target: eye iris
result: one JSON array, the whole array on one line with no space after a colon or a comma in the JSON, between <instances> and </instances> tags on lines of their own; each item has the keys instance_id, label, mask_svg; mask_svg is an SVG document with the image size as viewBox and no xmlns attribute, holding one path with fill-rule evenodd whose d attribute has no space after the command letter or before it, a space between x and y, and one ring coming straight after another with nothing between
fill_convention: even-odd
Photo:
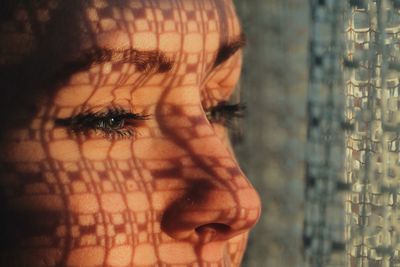
<instances>
[{"instance_id":1,"label":"eye iris","mask_svg":"<svg viewBox=\"0 0 400 267\"><path fill-rule=\"evenodd\" d=\"M122 128L124 125L124 119L120 118L117 118L113 117L115 118L110 118L108 121L107 125L109 128L116 129Z\"/></svg>"}]
</instances>

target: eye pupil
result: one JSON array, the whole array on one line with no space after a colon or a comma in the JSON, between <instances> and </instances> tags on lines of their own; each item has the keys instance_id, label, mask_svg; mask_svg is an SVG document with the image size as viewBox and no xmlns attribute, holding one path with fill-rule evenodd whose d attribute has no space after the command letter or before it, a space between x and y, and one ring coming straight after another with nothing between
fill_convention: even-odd
<instances>
[{"instance_id":1,"label":"eye pupil","mask_svg":"<svg viewBox=\"0 0 400 267\"><path fill-rule=\"evenodd\" d=\"M115 118L110 118L108 122L108 126L111 128L115 129L122 128L124 125L124 119L120 118L117 118L113 117Z\"/></svg>"}]
</instances>

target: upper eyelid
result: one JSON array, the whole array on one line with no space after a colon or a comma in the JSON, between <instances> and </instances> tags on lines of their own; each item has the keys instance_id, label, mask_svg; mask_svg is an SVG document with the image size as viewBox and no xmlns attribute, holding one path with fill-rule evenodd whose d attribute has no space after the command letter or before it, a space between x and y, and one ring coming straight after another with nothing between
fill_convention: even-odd
<instances>
[{"instance_id":1,"label":"upper eyelid","mask_svg":"<svg viewBox=\"0 0 400 267\"><path fill-rule=\"evenodd\" d=\"M68 117L62 118L56 118L59 119L70 119L81 116L91 116L96 117L98 118L107 116L111 114L121 115L125 114L126 115L135 115L148 118L152 116L148 114L138 113L128 109L117 106L108 106L100 109L98 108L94 109L96 110L86 109L85 110L78 112L80 113L73 114Z\"/></svg>"}]
</instances>

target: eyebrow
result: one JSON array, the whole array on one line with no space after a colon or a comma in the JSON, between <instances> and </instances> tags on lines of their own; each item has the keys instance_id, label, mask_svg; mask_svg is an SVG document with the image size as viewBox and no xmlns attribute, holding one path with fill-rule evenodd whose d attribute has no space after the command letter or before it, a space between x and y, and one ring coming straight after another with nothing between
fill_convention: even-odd
<instances>
[{"instance_id":1,"label":"eyebrow","mask_svg":"<svg viewBox=\"0 0 400 267\"><path fill-rule=\"evenodd\" d=\"M157 50L151 51L141 51L133 48L123 49L111 49L99 47L95 47L88 50L83 51L80 55L66 62L58 74L62 77L68 77L77 72L86 70L93 66L108 62L119 63L130 63L135 65L140 72L147 73L165 73L171 71L175 63L162 52ZM246 38L243 32L241 34L229 42L222 44L218 50L212 69L214 69L226 61L231 57L240 49L246 45Z\"/></svg>"},{"instance_id":2,"label":"eyebrow","mask_svg":"<svg viewBox=\"0 0 400 267\"><path fill-rule=\"evenodd\" d=\"M214 63L213 69L225 62L231 57L239 50L246 46L246 37L244 33L242 31L242 33L231 41L227 43L222 44L219 49Z\"/></svg>"},{"instance_id":3,"label":"eyebrow","mask_svg":"<svg viewBox=\"0 0 400 267\"><path fill-rule=\"evenodd\" d=\"M95 47L81 53L79 56L67 61L62 70L70 74L88 69L92 66L108 62L119 63L130 63L135 65L140 72L147 72L164 73L169 71L173 68L174 62L163 53L159 51L140 51L132 48L124 49L111 49L99 47Z\"/></svg>"}]
</instances>

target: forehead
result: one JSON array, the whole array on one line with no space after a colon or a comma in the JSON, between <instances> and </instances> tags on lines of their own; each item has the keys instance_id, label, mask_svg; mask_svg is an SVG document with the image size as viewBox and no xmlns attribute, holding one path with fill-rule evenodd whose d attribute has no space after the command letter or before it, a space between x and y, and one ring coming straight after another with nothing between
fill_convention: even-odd
<instances>
[{"instance_id":1,"label":"forehead","mask_svg":"<svg viewBox=\"0 0 400 267\"><path fill-rule=\"evenodd\" d=\"M113 1L95 1L85 8L85 16L96 45L109 48L134 48L140 50L160 50L167 53L175 53L179 52L190 53L197 53L202 51L215 52L222 43L226 43L235 36L240 35L240 28L231 1L211 0L200 1L193 0L172 1L168 0L156 1L143 1L133 0L117 4ZM91 39L85 39L85 45L90 46Z\"/></svg>"},{"instance_id":2,"label":"forehead","mask_svg":"<svg viewBox=\"0 0 400 267\"><path fill-rule=\"evenodd\" d=\"M7 41L1 43L4 52L7 48L7 42L10 50L16 49L12 43L20 43L18 50L12 52L22 52L41 46L48 48L68 51L96 46L100 46L108 48L133 48L141 50L153 50L157 49L166 52L176 53L181 51L192 53L206 50L211 52L217 50L220 45L240 35L240 27L231 0L160 0L156 1L140 0L87 0L83 1L73 0L69 1L61 0L45 0L43 1L24 1L24 5L14 6L14 15L0 31ZM47 39L44 42L37 39Z\"/></svg>"}]
</instances>

